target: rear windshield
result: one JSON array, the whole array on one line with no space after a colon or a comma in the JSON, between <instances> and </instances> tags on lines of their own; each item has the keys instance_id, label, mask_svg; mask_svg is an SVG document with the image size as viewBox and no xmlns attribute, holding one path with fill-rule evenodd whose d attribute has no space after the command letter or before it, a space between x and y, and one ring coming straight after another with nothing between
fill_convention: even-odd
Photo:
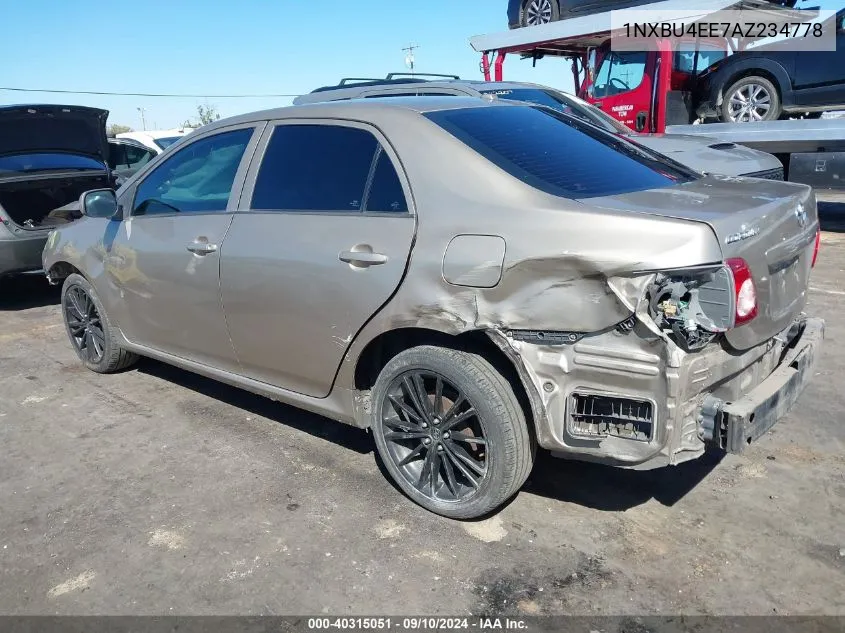
<instances>
[{"instance_id":1,"label":"rear windshield","mask_svg":"<svg viewBox=\"0 0 845 633\"><path fill-rule=\"evenodd\" d=\"M537 88L523 88L519 89L493 90L483 90L482 94L496 95L499 99L522 101L550 107L561 112L567 113L614 132L630 135L632 131L599 109L586 104L580 104L556 92Z\"/></svg>"},{"instance_id":2,"label":"rear windshield","mask_svg":"<svg viewBox=\"0 0 845 633\"><path fill-rule=\"evenodd\" d=\"M504 106L435 111L424 115L493 163L529 185L552 194L574 199L620 194L644 190L667 187L692 180L698 177L694 172L636 145L565 114L534 106Z\"/></svg>"}]
</instances>

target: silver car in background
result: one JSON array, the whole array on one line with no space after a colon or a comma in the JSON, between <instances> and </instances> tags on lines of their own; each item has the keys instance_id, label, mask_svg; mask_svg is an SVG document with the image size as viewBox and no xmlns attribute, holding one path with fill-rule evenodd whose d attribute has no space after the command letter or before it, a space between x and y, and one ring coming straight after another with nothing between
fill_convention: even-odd
<instances>
[{"instance_id":1,"label":"silver car in background","mask_svg":"<svg viewBox=\"0 0 845 633\"><path fill-rule=\"evenodd\" d=\"M574 116L614 134L623 135L633 142L666 156L698 172L734 176L743 176L784 181L784 167L778 158L769 153L717 139L690 135L637 133L604 111L572 95L543 85L518 82L489 82L458 79L456 75L446 80L413 78L395 79L389 74L387 79L342 80L338 85L319 88L311 93L295 98L294 105L351 99L411 96L470 96L479 98L529 102L549 107Z\"/></svg>"},{"instance_id":2,"label":"silver car in background","mask_svg":"<svg viewBox=\"0 0 845 633\"><path fill-rule=\"evenodd\" d=\"M432 512L458 518L479 517L501 506L529 477L537 445L560 456L631 468L654 468L700 457L706 448L739 453L786 414L812 376L825 324L802 313L820 236L815 197L807 186L745 178L703 177L572 116L530 104L455 97L358 100L276 109L223 120L204 127L146 165L118 193L103 188L82 195L83 219L53 231L42 260L52 283L62 283L62 311L70 342L84 365L98 373L118 371L145 355L371 431L378 453L401 490Z\"/></svg>"}]
</instances>

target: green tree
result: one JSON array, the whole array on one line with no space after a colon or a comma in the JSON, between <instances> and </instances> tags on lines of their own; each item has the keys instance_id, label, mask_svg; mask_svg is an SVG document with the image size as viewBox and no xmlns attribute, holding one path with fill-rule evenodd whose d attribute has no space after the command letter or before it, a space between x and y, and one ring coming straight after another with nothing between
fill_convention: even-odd
<instances>
[{"instance_id":1,"label":"green tree","mask_svg":"<svg viewBox=\"0 0 845 633\"><path fill-rule=\"evenodd\" d=\"M187 127L196 128L208 124L221 118L215 107L211 105L197 105L197 117L195 121L187 120L183 123L183 127Z\"/></svg>"},{"instance_id":2,"label":"green tree","mask_svg":"<svg viewBox=\"0 0 845 633\"><path fill-rule=\"evenodd\" d=\"M110 137L115 137L116 135L122 133L131 132L134 130L130 127L125 125L114 123L109 125L107 129L107 135Z\"/></svg>"}]
</instances>

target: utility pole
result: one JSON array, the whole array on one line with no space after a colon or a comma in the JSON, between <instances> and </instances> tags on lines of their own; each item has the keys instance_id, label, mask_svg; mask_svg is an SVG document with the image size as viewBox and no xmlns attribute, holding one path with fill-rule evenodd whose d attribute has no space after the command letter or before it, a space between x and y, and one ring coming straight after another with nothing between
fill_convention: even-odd
<instances>
[{"instance_id":1,"label":"utility pole","mask_svg":"<svg viewBox=\"0 0 845 633\"><path fill-rule=\"evenodd\" d=\"M137 109L140 113L142 122L142 128L145 132L146 129L145 118L144 114L146 109L142 107L138 107Z\"/></svg>"},{"instance_id":2,"label":"utility pole","mask_svg":"<svg viewBox=\"0 0 845 633\"><path fill-rule=\"evenodd\" d=\"M406 53L405 62L406 66L411 70L411 74L414 74L415 63L414 50L420 47L414 44L409 44L409 46L402 49Z\"/></svg>"}]
</instances>

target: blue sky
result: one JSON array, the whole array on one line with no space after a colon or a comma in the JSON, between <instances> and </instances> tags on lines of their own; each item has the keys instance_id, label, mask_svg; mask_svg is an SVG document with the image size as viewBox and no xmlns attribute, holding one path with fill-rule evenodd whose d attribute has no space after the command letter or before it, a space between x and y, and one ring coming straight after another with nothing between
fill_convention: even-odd
<instances>
[{"instance_id":1,"label":"blue sky","mask_svg":"<svg viewBox=\"0 0 845 633\"><path fill-rule=\"evenodd\" d=\"M424 2L385 0L145 0L133 3L86 0L6 2L3 11L4 32L0 42L0 59L7 60L0 73L0 86L9 87L122 92L209 94L300 94L347 76L383 76L390 71L405 72L403 47L411 43L420 45L416 52L416 71L460 74L464 78L480 78L479 57L468 44L469 36L507 30L506 0L428 0ZM197 104L211 104L224 116L291 103L287 98L237 99L167 98L19 93L0 90L0 103L50 102L99 106L111 111L110 121L141 129L140 107L144 108L148 129L172 127L195 115ZM573 85L568 62L546 58L533 67L530 61L510 56L505 65L505 79L537 82L569 90ZM844 0L820 0L811 4L829 8L841 7Z\"/></svg>"},{"instance_id":2,"label":"blue sky","mask_svg":"<svg viewBox=\"0 0 845 633\"><path fill-rule=\"evenodd\" d=\"M506 0L429 0L425 2L402 2L395 0L215 0L145 0L135 3L116 2L31 0L4 4L4 32L0 42L0 58L17 62L3 64L0 86L9 87L128 92L197 94L300 94L347 76L383 76L389 72L405 72L403 47L411 43L421 46L416 52L416 71L450 73L473 79L481 78L478 56L467 43L471 35L507 30ZM110 110L110 121L142 129L138 107L146 108L147 129L172 127L193 116L203 99L95 96L0 91L0 103L50 102L98 106ZM561 60L548 60L532 68L530 62L511 57L506 64L506 78L572 87L570 67ZM225 116L291 103L291 99L208 99Z\"/></svg>"}]
</instances>

